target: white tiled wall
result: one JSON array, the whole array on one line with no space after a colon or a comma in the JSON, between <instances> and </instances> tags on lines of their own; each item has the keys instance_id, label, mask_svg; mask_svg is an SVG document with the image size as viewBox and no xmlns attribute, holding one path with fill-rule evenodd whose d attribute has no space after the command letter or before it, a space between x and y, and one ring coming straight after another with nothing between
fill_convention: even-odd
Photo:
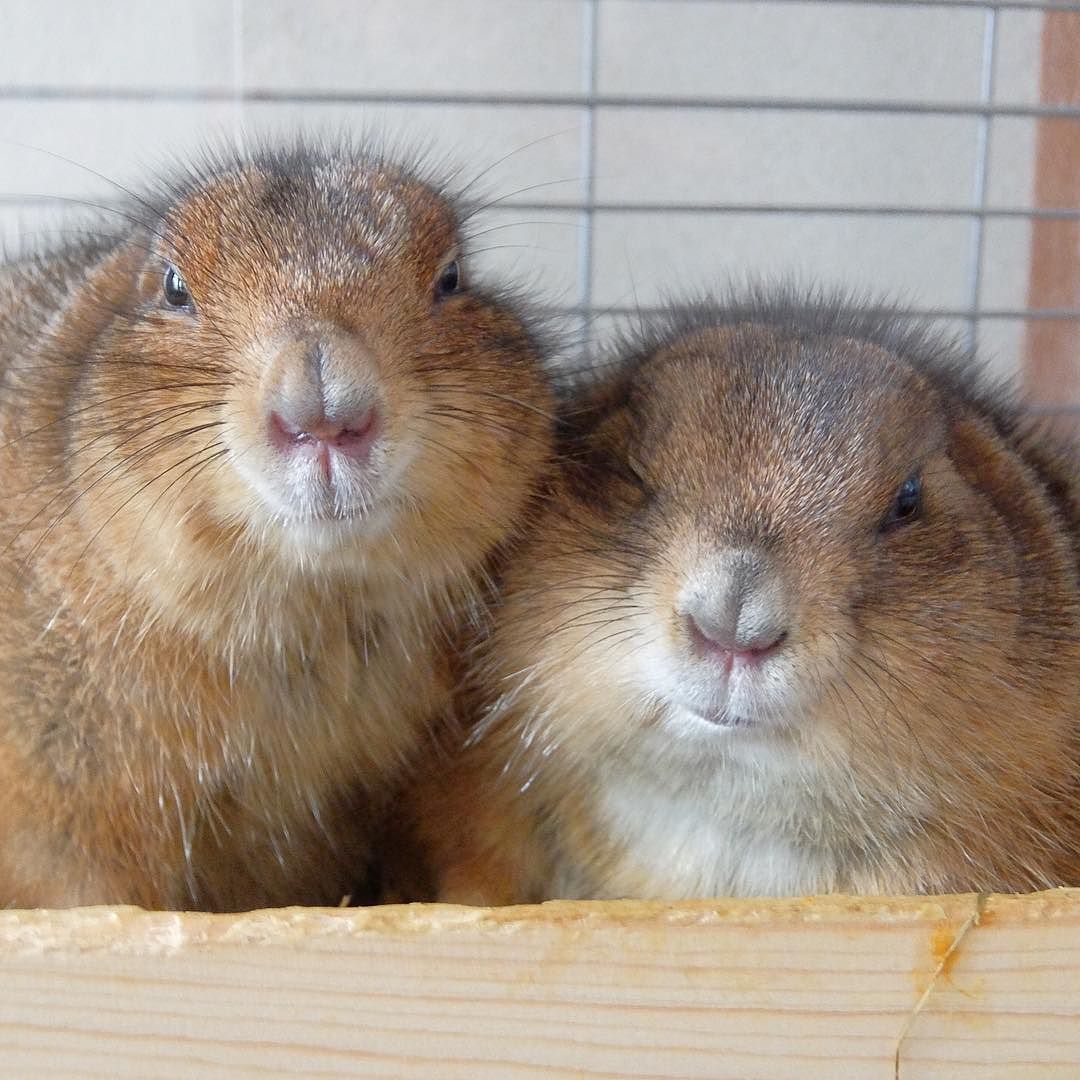
<instances>
[{"instance_id":1,"label":"white tiled wall","mask_svg":"<svg viewBox=\"0 0 1080 1080\"><path fill-rule=\"evenodd\" d=\"M684 0L673 13L670 4L644 0L624 0L602 6L601 17L602 44L600 89L606 93L751 97L969 102L979 95L983 13L977 9L896 7L870 3L785 5L773 3L724 4L708 0Z\"/></svg>"},{"instance_id":2,"label":"white tiled wall","mask_svg":"<svg viewBox=\"0 0 1080 1080\"><path fill-rule=\"evenodd\" d=\"M358 3L347 0L248 0L242 11L242 50L244 79L252 86L305 91L314 89L407 93L419 91L510 94L575 94L581 90L582 50L582 4L565 0L535 3L477 0L450 3L385 0Z\"/></svg>"},{"instance_id":3,"label":"white tiled wall","mask_svg":"<svg viewBox=\"0 0 1080 1080\"><path fill-rule=\"evenodd\" d=\"M132 0L0 0L0 237L16 248L64 226L69 207L42 197L108 202L111 178L124 184L206 140L307 130L372 132L424 146L483 179L480 191L500 204L473 223L475 246L492 272L521 277L554 306L624 309L756 272L774 272L898 295L917 307L952 312L1018 312L1026 308L1030 230L1027 218L988 218L980 234L971 215L891 213L886 210L960 210L977 205L983 187L987 207L1026 208L1032 197L1035 120L1000 116L986 123L973 108L988 91L991 105L1032 105L1038 101L1041 12L972 4L729 2L722 0L255 0L191 0L180 6ZM979 342L1004 372L1016 370L1024 320L992 316L978 321ZM992 86L986 86L987 26L996 19ZM820 213L842 207L877 208L880 213ZM898 101L925 111L875 111Z\"/></svg>"},{"instance_id":4,"label":"white tiled wall","mask_svg":"<svg viewBox=\"0 0 1080 1080\"><path fill-rule=\"evenodd\" d=\"M129 0L2 0L0 36L0 85L7 88L66 90L120 87L150 90L206 88L231 85L233 74L233 13L228 0L186 0L182 7Z\"/></svg>"}]
</instances>

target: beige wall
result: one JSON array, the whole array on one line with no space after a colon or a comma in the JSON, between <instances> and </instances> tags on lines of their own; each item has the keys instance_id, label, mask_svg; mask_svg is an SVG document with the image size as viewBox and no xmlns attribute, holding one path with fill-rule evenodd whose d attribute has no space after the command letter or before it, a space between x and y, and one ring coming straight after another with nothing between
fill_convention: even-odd
<instances>
[{"instance_id":1,"label":"beige wall","mask_svg":"<svg viewBox=\"0 0 1080 1080\"><path fill-rule=\"evenodd\" d=\"M108 201L111 186L79 165L126 183L207 139L303 129L378 130L410 142L427 140L483 179L487 194L505 197L477 242L489 266L535 281L537 294L558 305L624 308L747 272L776 271L898 295L919 307L953 312L1022 310L1026 302L1030 224L1025 218L988 218L983 226L977 296L974 277L977 228L970 216L761 212L761 206L970 209L982 195L990 208L1027 208L1032 200L1034 119L997 116L984 132L980 115L715 107L743 99L974 106L985 96L987 10L974 4L726 3L719 0L598 0L594 11L588 0L190 0L180 5L127 0L0 0L0 236L16 248L64 226L64 207L46 196ZM992 105L1037 103L1040 11L1005 9L996 12ZM1022 320L987 317L978 322L980 345L1002 371L1015 371L1022 344ZM586 108L588 94L637 104ZM753 207L743 212L692 209L719 205ZM590 177L596 213L583 212ZM402 95L420 96L419 104L391 100Z\"/></svg>"}]
</instances>

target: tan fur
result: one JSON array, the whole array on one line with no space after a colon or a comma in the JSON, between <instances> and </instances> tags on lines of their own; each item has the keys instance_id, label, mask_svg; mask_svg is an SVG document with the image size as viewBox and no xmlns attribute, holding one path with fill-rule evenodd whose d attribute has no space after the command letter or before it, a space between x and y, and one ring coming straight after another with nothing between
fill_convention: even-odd
<instances>
[{"instance_id":1,"label":"tan fur","mask_svg":"<svg viewBox=\"0 0 1080 1080\"><path fill-rule=\"evenodd\" d=\"M446 701L450 684L448 641L473 615L491 555L520 524L549 453L549 394L531 337L508 305L472 289L436 302L433 283L463 242L454 208L437 190L371 154L300 148L217 164L156 205L132 204L138 225L111 244L64 251L9 267L0 278L0 487L0 565L5 593L0 652L0 904L24 906L105 903L228 909L287 903L335 903L359 879L389 787ZM266 502L250 480L275 484L265 402L301 359L298 343L320 335L379 389L385 429L378 466L391 478L351 518L307 520ZM179 266L196 304L195 316L169 309L160 298L165 263Z\"/></svg>"},{"instance_id":2,"label":"tan fur","mask_svg":"<svg viewBox=\"0 0 1080 1080\"><path fill-rule=\"evenodd\" d=\"M507 573L504 602L476 676L479 720L454 770L440 769L420 795L416 818L440 899L481 903L573 897L683 897L715 893L897 892L1031 889L1080 882L1080 572L1076 462L990 395L969 391L947 349L856 311L792 307L783 299L731 314L698 310L624 357L566 443L562 483L539 528ZM672 704L702 669L675 600L693 567L733 543L766 553L797 608L776 656L790 666L798 705L738 727L687 719ZM888 533L879 528L897 488L915 467L924 476L923 518Z\"/></svg>"}]
</instances>

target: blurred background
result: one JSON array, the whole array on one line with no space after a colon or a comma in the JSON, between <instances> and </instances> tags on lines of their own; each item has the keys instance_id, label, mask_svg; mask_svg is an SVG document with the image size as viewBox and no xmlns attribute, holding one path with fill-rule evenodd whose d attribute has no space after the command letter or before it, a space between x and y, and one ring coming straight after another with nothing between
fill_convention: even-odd
<instances>
[{"instance_id":1,"label":"blurred background","mask_svg":"<svg viewBox=\"0 0 1080 1080\"><path fill-rule=\"evenodd\" d=\"M487 268L523 279L576 330L602 340L619 320L670 295L746 274L776 272L895 296L973 339L996 370L1022 384L1035 407L1056 411L1080 408L1080 4L1038 3L653 0L190 0L180 5L127 0L0 0L0 238L10 254L70 228L82 201L107 205L117 194L109 179L127 185L210 138L244 139L296 130L373 132L434 148L473 175L491 200L476 245Z\"/></svg>"}]
</instances>

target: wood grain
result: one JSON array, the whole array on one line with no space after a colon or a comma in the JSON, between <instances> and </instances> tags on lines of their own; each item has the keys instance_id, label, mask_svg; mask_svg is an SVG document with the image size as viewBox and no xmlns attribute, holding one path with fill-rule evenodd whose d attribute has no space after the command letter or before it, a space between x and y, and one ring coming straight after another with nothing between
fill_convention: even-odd
<instances>
[{"instance_id":1,"label":"wood grain","mask_svg":"<svg viewBox=\"0 0 1080 1080\"><path fill-rule=\"evenodd\" d=\"M1043 405L1080 405L1080 320L1030 320L1027 325L1025 383L1032 402ZM1031 262L1028 304L1033 309L1072 309L1080 307L1080 221L1050 218L1032 221ZM1038 121L1034 205L1042 209L1076 208L1080 194L1080 120L1063 118L1043 118ZM1048 105L1080 105L1080 14L1073 12L1045 12L1043 18L1041 86L1041 100Z\"/></svg>"},{"instance_id":2,"label":"wood grain","mask_svg":"<svg viewBox=\"0 0 1080 1080\"><path fill-rule=\"evenodd\" d=\"M616 1077L891 1078L898 1036L957 934L975 910L975 896L888 900L837 898L750 902L554 904L498 910L411 906L362 910L286 909L235 916L187 915L116 908L0 913L0 1074L7 1076L346 1076L501 1078L549 1076ZM1080 889L1023 897L990 897L981 918L954 951L903 1042L900 1075L905 1078L1077 1077L1080 1073Z\"/></svg>"}]
</instances>

